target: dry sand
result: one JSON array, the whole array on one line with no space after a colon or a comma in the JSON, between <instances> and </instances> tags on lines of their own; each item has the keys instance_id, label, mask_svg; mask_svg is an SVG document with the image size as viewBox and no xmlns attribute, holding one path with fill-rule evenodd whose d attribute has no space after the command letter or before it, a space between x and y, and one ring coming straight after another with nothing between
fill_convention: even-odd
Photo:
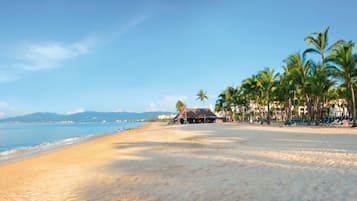
<instances>
[{"instance_id":1,"label":"dry sand","mask_svg":"<svg viewBox=\"0 0 357 201\"><path fill-rule=\"evenodd\" d=\"M143 127L120 134L109 135L66 148L0 164L0 200L165 200L286 200L297 201L320 200L357 200L357 129L289 128L280 128L255 126L225 125L198 125L166 126L158 124L150 124Z\"/></svg>"}]
</instances>

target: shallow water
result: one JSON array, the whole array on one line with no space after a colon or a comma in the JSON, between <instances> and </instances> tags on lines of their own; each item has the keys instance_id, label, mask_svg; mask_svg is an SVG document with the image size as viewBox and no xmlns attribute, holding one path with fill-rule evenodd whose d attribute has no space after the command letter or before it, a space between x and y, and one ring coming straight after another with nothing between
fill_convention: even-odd
<instances>
[{"instance_id":1,"label":"shallow water","mask_svg":"<svg viewBox=\"0 0 357 201\"><path fill-rule=\"evenodd\" d=\"M142 123L115 123L109 124L106 124L0 124L0 161L3 161L22 156L30 155L35 153L52 149L62 146L77 143L98 136L115 132L129 128L136 128L142 125Z\"/></svg>"}]
</instances>

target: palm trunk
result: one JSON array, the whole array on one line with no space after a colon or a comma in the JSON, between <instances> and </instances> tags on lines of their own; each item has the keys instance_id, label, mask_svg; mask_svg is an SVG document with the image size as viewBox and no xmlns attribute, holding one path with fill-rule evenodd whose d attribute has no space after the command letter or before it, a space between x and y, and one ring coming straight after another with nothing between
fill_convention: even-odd
<instances>
[{"instance_id":1,"label":"palm trunk","mask_svg":"<svg viewBox=\"0 0 357 201\"><path fill-rule=\"evenodd\" d=\"M266 95L268 96L267 99L267 113L268 111L267 118L267 124L270 125L270 100L269 93Z\"/></svg>"},{"instance_id":2,"label":"palm trunk","mask_svg":"<svg viewBox=\"0 0 357 201\"><path fill-rule=\"evenodd\" d=\"M232 110L230 115L231 121L232 122L236 121L235 120L234 117L235 119L235 114L234 110Z\"/></svg>"},{"instance_id":3,"label":"palm trunk","mask_svg":"<svg viewBox=\"0 0 357 201\"><path fill-rule=\"evenodd\" d=\"M293 92L293 98L292 102L295 114L295 120L297 116L296 108L295 97L295 89Z\"/></svg>"},{"instance_id":4,"label":"palm trunk","mask_svg":"<svg viewBox=\"0 0 357 201\"><path fill-rule=\"evenodd\" d=\"M316 125L317 127L320 123L321 109L319 98L317 96L315 104L316 106L315 105L316 110L315 115Z\"/></svg>"},{"instance_id":5,"label":"palm trunk","mask_svg":"<svg viewBox=\"0 0 357 201\"><path fill-rule=\"evenodd\" d=\"M356 127L357 126L356 122L356 118L355 103L355 96L353 86L351 80L349 83L350 90L351 88L352 103L352 113L353 123L352 127Z\"/></svg>"},{"instance_id":6,"label":"palm trunk","mask_svg":"<svg viewBox=\"0 0 357 201\"><path fill-rule=\"evenodd\" d=\"M258 108L259 112L259 116L261 116L260 112L261 113L259 106L259 101L258 103L259 100L257 95L256 100L256 107ZM255 114L255 120L256 118L257 114L256 116Z\"/></svg>"},{"instance_id":7,"label":"palm trunk","mask_svg":"<svg viewBox=\"0 0 357 201\"><path fill-rule=\"evenodd\" d=\"M321 107L321 112L320 119L323 120L327 117L328 117L329 112L328 108L324 107L329 105L327 103L327 98L325 97L323 97L323 99Z\"/></svg>"},{"instance_id":8,"label":"palm trunk","mask_svg":"<svg viewBox=\"0 0 357 201\"><path fill-rule=\"evenodd\" d=\"M291 121L292 120L291 105L291 98L289 95L288 104L288 120Z\"/></svg>"},{"instance_id":9,"label":"palm trunk","mask_svg":"<svg viewBox=\"0 0 357 201\"><path fill-rule=\"evenodd\" d=\"M299 113L299 105L297 105L296 100L296 91L294 91L294 108L295 116L295 120L300 119L301 119Z\"/></svg>"},{"instance_id":10,"label":"palm trunk","mask_svg":"<svg viewBox=\"0 0 357 201\"><path fill-rule=\"evenodd\" d=\"M308 113L307 117L308 125L311 125L311 121L312 117L311 119L312 115L312 105L310 100L308 96L309 95L306 95L307 107Z\"/></svg>"},{"instance_id":11,"label":"palm trunk","mask_svg":"<svg viewBox=\"0 0 357 201\"><path fill-rule=\"evenodd\" d=\"M270 105L268 101L267 112L268 112L267 117L267 124L270 125Z\"/></svg>"}]
</instances>

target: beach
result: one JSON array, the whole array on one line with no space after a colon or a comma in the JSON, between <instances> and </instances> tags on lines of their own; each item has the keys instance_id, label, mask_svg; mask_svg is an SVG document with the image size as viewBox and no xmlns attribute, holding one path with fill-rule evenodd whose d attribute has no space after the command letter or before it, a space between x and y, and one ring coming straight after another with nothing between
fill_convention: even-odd
<instances>
[{"instance_id":1,"label":"beach","mask_svg":"<svg viewBox=\"0 0 357 201\"><path fill-rule=\"evenodd\" d=\"M139 128L101 137L78 144L20 159L0 163L0 200L196 200L290 200L294 201L323 200L357 200L357 129L347 128L283 127L278 127L242 124L167 125L162 123L149 123Z\"/></svg>"}]
</instances>

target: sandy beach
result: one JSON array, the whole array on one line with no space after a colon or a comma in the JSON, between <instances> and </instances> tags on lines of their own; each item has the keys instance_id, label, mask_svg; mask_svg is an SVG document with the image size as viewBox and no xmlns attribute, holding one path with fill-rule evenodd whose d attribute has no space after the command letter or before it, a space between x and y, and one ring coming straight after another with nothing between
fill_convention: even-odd
<instances>
[{"instance_id":1,"label":"sandy beach","mask_svg":"<svg viewBox=\"0 0 357 201\"><path fill-rule=\"evenodd\" d=\"M124 133L109 135L68 147L0 164L0 200L195 200L286 200L297 201L320 200L357 200L357 129L345 128L308 128L302 127L286 128L235 124L225 125L217 124L169 126L158 123L151 123L137 129L130 130Z\"/></svg>"}]
</instances>

